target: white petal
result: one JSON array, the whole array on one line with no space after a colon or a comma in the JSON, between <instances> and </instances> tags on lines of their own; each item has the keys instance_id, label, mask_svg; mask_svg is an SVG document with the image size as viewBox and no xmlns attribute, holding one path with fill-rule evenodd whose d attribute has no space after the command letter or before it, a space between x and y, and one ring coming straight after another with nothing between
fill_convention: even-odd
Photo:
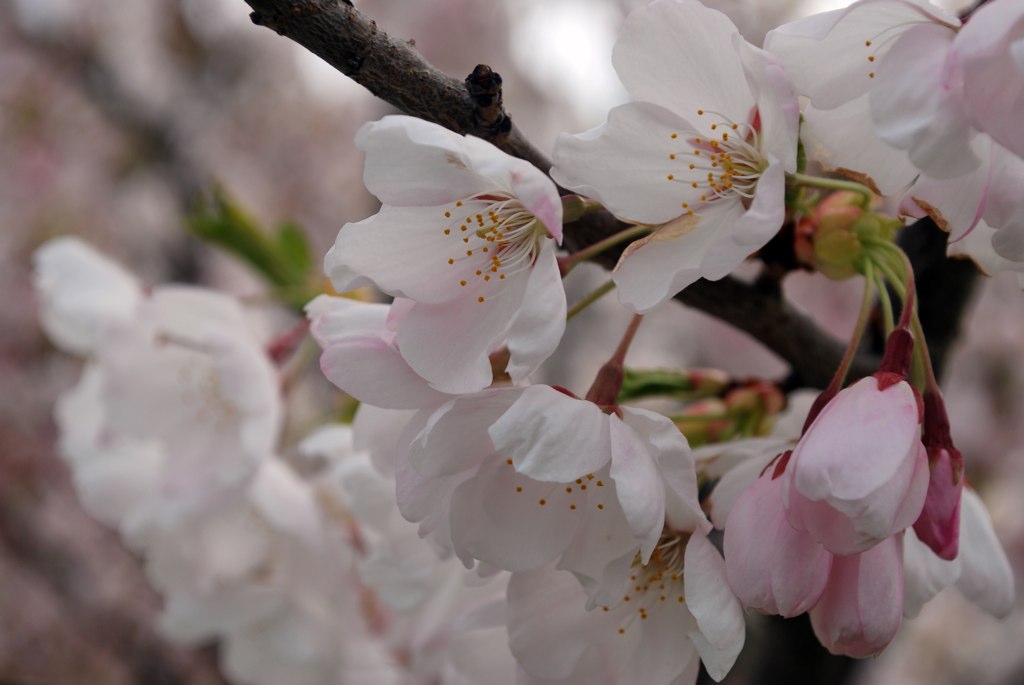
<instances>
[{"instance_id":1,"label":"white petal","mask_svg":"<svg viewBox=\"0 0 1024 685\"><path fill-rule=\"evenodd\" d=\"M641 561L646 564L661 534L665 520L665 490L658 467L651 452L651 447L628 425L614 416L610 416L611 460L610 478L615 481L619 503L634 534L641 543Z\"/></svg>"},{"instance_id":2,"label":"white petal","mask_svg":"<svg viewBox=\"0 0 1024 685\"><path fill-rule=\"evenodd\" d=\"M509 631L510 647L521 667L534 677L560 681L569 677L592 644L600 639L600 633L607 631L601 615L592 615L585 611L585 597L582 589L570 573L546 570L513 574L508 586ZM620 639L635 645L640 637L640 631L627 631Z\"/></svg>"},{"instance_id":3,"label":"white petal","mask_svg":"<svg viewBox=\"0 0 1024 685\"><path fill-rule=\"evenodd\" d=\"M611 443L609 433L609 418L595 405L587 401L574 399L548 386L532 386L523 390L519 398L506 413L490 427L489 432L497 453L512 458L517 471L539 481L567 483L587 474L597 472L611 460Z\"/></svg>"},{"instance_id":4,"label":"white petal","mask_svg":"<svg viewBox=\"0 0 1024 685\"><path fill-rule=\"evenodd\" d=\"M384 205L378 213L360 222L346 224L339 232L334 245L324 257L324 270L337 292L345 292L371 283L394 297L407 297L420 302L440 303L465 293L459 281L468 280L478 266L476 262L462 258L464 246L459 222L466 210L450 204L430 207L405 207ZM445 211L454 216L445 218Z\"/></svg>"},{"instance_id":5,"label":"white petal","mask_svg":"<svg viewBox=\"0 0 1024 685\"><path fill-rule=\"evenodd\" d=\"M805 110L801 132L809 159L819 162L827 170L860 180L864 180L881 194L890 195L908 186L918 176L918 170L910 162L906 152L893 147L881 139L875 131L870 115L870 96L865 94L833 109L821 110L809 106Z\"/></svg>"},{"instance_id":6,"label":"white petal","mask_svg":"<svg viewBox=\"0 0 1024 685\"><path fill-rule=\"evenodd\" d=\"M742 649L745 638L745 624L742 610L726 579L724 561L712 544L702 534L693 534L687 544L685 555L684 590L687 605L697 622L699 630L690 632L688 636L697 649L709 674L714 680L719 681L728 673Z\"/></svg>"},{"instance_id":7,"label":"white petal","mask_svg":"<svg viewBox=\"0 0 1024 685\"><path fill-rule=\"evenodd\" d=\"M913 529L909 527L904 538L904 615L907 619L916 617L923 606L942 590L955 582L961 571L961 560L946 561L935 555L930 548L919 540Z\"/></svg>"},{"instance_id":8,"label":"white petal","mask_svg":"<svg viewBox=\"0 0 1024 685\"><path fill-rule=\"evenodd\" d=\"M744 211L741 204L727 200L714 205L699 216L685 217L661 227L653 234L635 243L625 252L613 271L613 275L618 291L620 302L636 312L645 313L702 277L703 273L703 260L718 240L732 241L727 237ZM744 255L736 260L737 265L744 259Z\"/></svg>"},{"instance_id":9,"label":"white petal","mask_svg":"<svg viewBox=\"0 0 1024 685\"><path fill-rule=\"evenodd\" d=\"M955 18L947 16L934 6L910 0L863 0L844 9L813 15L770 31L765 40L765 48L778 56L800 93L808 96L816 108L830 109L867 93L874 84L870 74L876 65L884 61L894 39L911 26L928 21L944 22L954 26L960 24ZM875 57L874 63L868 60L869 55Z\"/></svg>"},{"instance_id":10,"label":"white petal","mask_svg":"<svg viewBox=\"0 0 1024 685\"><path fill-rule=\"evenodd\" d=\"M677 180L669 180L670 175L679 173L681 162L670 159L669 154L678 153L689 145L685 139L694 126L689 121L698 118L694 112L683 117L656 104L633 102L612 109L605 124L590 131L573 136L561 134L556 142L552 175L560 184L584 195L597 199L613 214L628 221L657 224L668 221L683 213L682 203L697 204L701 191Z\"/></svg>"},{"instance_id":11,"label":"white petal","mask_svg":"<svg viewBox=\"0 0 1024 685\"><path fill-rule=\"evenodd\" d=\"M975 151L982 155L982 163L973 171L961 177L944 180L921 176L906 193L900 207L912 202L934 219L940 228L950 233L950 240L957 240L974 228L982 216L990 179L989 144L978 136Z\"/></svg>"},{"instance_id":12,"label":"white petal","mask_svg":"<svg viewBox=\"0 0 1024 685\"><path fill-rule=\"evenodd\" d=\"M507 455L492 442L489 430L498 419L508 412L521 395L519 389L488 390L479 394L455 399L440 407L432 413L420 433L409 447L408 457L413 466L423 475L431 477L450 475L468 469L475 469L484 459L500 454L503 461Z\"/></svg>"},{"instance_id":13,"label":"white petal","mask_svg":"<svg viewBox=\"0 0 1024 685\"><path fill-rule=\"evenodd\" d=\"M505 281L501 292L481 303L471 295L440 304L433 305L417 302L400 324L397 334L398 347L411 368L437 390L452 394L473 393L491 385L492 373L489 354L497 349L507 336L510 325L521 305L529 282L526 272L517 274Z\"/></svg>"},{"instance_id":14,"label":"white petal","mask_svg":"<svg viewBox=\"0 0 1024 685\"><path fill-rule=\"evenodd\" d=\"M318 544L321 536L320 512L312 491L292 470L283 463L275 459L264 462L249 488L249 497L253 505L274 527L288 535L293 535L312 545Z\"/></svg>"},{"instance_id":15,"label":"white petal","mask_svg":"<svg viewBox=\"0 0 1024 685\"><path fill-rule=\"evenodd\" d=\"M1004 2L990 2L976 9L956 38L955 51L963 73L964 101L976 125L1019 156L1024 156L1024 128L1020 124L1020 114L1024 109L1024 16L1020 3Z\"/></svg>"},{"instance_id":16,"label":"white petal","mask_svg":"<svg viewBox=\"0 0 1024 685\"><path fill-rule=\"evenodd\" d=\"M947 27L935 24L925 24L908 29L892 46L885 60L877 69L875 81L870 97L871 110L876 130L881 138L895 147L908 150L910 160L926 174L934 178L957 178L975 169L981 163L970 147L974 132L962 107L958 83L950 83L946 60L954 35Z\"/></svg>"},{"instance_id":17,"label":"white petal","mask_svg":"<svg viewBox=\"0 0 1024 685\"><path fill-rule=\"evenodd\" d=\"M40 321L43 328L54 343L71 353L83 355L89 354L96 347L103 332L113 326L130 322L142 297L142 291L134 276L78 238L67 236L48 241L33 254L34 269L33 284L40 301Z\"/></svg>"},{"instance_id":18,"label":"white petal","mask_svg":"<svg viewBox=\"0 0 1024 685\"><path fill-rule=\"evenodd\" d=\"M464 137L440 126L414 117L395 115L364 125L356 135L356 146L366 153L364 180L367 188L385 204L403 206L436 206L452 202L489 189L489 184L472 167ZM491 146L496 156L504 154Z\"/></svg>"},{"instance_id":19,"label":"white petal","mask_svg":"<svg viewBox=\"0 0 1024 685\"><path fill-rule=\"evenodd\" d=\"M737 123L746 122L756 101L748 87L742 62L733 41L739 32L727 16L694 0L662 0L632 12L624 24L613 52L613 64L621 80L634 99L659 104L687 119L696 118L698 108L720 114ZM706 117L697 124L707 127L716 122ZM706 135L711 130L707 128L700 131Z\"/></svg>"},{"instance_id":20,"label":"white petal","mask_svg":"<svg viewBox=\"0 0 1024 685\"><path fill-rule=\"evenodd\" d=\"M554 352L560 342L565 329L567 307L565 294L554 252L554 245L549 240L538 257L531 271L527 288L522 305L508 331L508 346L511 357L506 369L515 385L520 383Z\"/></svg>"},{"instance_id":21,"label":"white petal","mask_svg":"<svg viewBox=\"0 0 1024 685\"><path fill-rule=\"evenodd\" d=\"M483 464L474 476L457 487L451 496L451 532L454 549L463 561L477 559L502 569L512 571L532 570L554 561L569 545L582 519L581 510L572 510L557 498L564 487L560 484L538 482L516 473L512 466L506 464L504 459L495 457Z\"/></svg>"},{"instance_id":22,"label":"white petal","mask_svg":"<svg viewBox=\"0 0 1024 685\"><path fill-rule=\"evenodd\" d=\"M1014 575L1005 552L996 536L988 513L981 500L973 490L965 487L962 500L960 546L961 574L956 583L958 589L971 601L997 618L1003 618L1012 611L1014 604Z\"/></svg>"}]
</instances>

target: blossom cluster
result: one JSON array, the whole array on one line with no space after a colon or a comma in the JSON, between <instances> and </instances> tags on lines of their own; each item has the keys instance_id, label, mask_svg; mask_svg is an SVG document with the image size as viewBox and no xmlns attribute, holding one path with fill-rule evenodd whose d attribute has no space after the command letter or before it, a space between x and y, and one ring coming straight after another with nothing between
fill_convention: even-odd
<instances>
[{"instance_id":1,"label":"blossom cluster","mask_svg":"<svg viewBox=\"0 0 1024 685\"><path fill-rule=\"evenodd\" d=\"M1013 122L1024 87L1024 10L1012 0L992 0L963 22L917 0L868 0L775 29L760 49L746 42L727 17L692 0L658 0L628 17L612 58L633 101L611 110L604 126L557 139L551 176L483 141L407 116L392 115L362 127L355 142L366 155L364 181L383 206L370 218L343 226L323 263L334 292L316 296L305 308L324 377L360 404L353 426L327 424L299 440L285 435L280 346L259 334L256 317L228 295L183 285L143 288L133 276L75 239L57 239L36 253L41 322L57 346L88 359L81 381L57 406L62 448L86 508L123 535L166 600L162 630L184 643L221 639L225 672L240 683L424 682L692 685L701 666L717 681L726 676L744 647L744 608L789 617L807 613L823 647L855 658L878 654L929 598L948 585L998 617L1013 607L1013 575L954 442L915 309L914 275L892 237L906 218L928 215L951 234L950 253L973 255L984 268L1024 271L1024 139ZM796 258L832 278L864 277L866 294L857 330L830 386L806 407L767 382L744 384L712 371L665 372L690 401L667 416L630 401L659 391L627 393L625 358L643 315L700 279L720 280L788 227L794 227ZM636 315L587 390L536 383L572 317L561 278L585 255L560 255L564 238L585 212L604 209L629 226L602 247L629 240L612 275L621 303ZM876 374L845 382L876 297L888 343ZM373 302L346 294L369 286L382 296ZM898 218L877 211L882 196L900 209ZM889 291L903 304L896 317Z\"/></svg>"}]
</instances>

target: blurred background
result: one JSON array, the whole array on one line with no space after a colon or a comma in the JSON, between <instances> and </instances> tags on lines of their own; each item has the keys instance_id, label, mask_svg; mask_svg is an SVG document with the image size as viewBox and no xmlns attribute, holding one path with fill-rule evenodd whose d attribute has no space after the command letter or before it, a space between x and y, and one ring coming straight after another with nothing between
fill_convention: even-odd
<instances>
[{"instance_id":1,"label":"blurred background","mask_svg":"<svg viewBox=\"0 0 1024 685\"><path fill-rule=\"evenodd\" d=\"M361 156L352 143L359 125L390 112L389 107L288 40L251 24L244 0L6 0L0 4L0 292L0 557L0 685L220 683L214 647L183 651L164 641L153 628L160 600L148 587L137 560L120 546L116 534L91 520L77 504L66 469L54 449L53 401L74 383L81 364L53 350L38 327L30 277L31 254L46 238L69 233L84 237L152 283L173 281L205 283L258 302L265 287L246 267L185 234L185 218L197 197L217 184L262 224L293 220L305 230L317 256L324 254L342 224L373 214L378 205L361 183ZM426 59L459 79L483 62L503 74L506 109L538 147L548 151L558 131L578 132L603 122L608 109L626 98L610 66L611 47L624 16L643 0L363 0L357 5L394 36L413 39ZM985 499L1020 581L1024 558L1024 297L1013 278L984 280L976 289L944 376L955 439L968 460L969 478ZM948 590L928 605L882 656L852 669L839 665L831 682L973 684L1024 683L1024 609L998 622ZM734 330L670 302L642 329L630 361L635 365L717 366L736 376L783 377L786 365ZM571 325L565 350L549 364L547 379L581 391L629 317L610 297ZM786 278L786 293L836 335L850 332L860 288L797 272ZM781 21L844 3L789 0L708 0L729 14L752 43ZM757 682L757 640L727 682ZM574 271L569 298L572 302L602 278L596 268ZM753 634L775 628L771 622L753 624ZM811 656L817 646L798 645Z\"/></svg>"}]
</instances>

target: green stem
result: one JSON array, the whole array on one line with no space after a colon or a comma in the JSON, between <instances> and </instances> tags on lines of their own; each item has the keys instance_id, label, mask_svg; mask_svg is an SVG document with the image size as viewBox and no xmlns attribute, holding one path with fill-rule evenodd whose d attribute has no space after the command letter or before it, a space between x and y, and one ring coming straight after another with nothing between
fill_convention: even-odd
<instances>
[{"instance_id":1,"label":"green stem","mask_svg":"<svg viewBox=\"0 0 1024 685\"><path fill-rule=\"evenodd\" d=\"M567 311L566 320L568 321L616 287L613 280L609 280L587 295L575 304Z\"/></svg>"},{"instance_id":2,"label":"green stem","mask_svg":"<svg viewBox=\"0 0 1024 685\"><path fill-rule=\"evenodd\" d=\"M596 201L579 195L568 195L561 198L563 210L563 224L568 224L577 221L587 214L604 209L603 205Z\"/></svg>"},{"instance_id":3,"label":"green stem","mask_svg":"<svg viewBox=\"0 0 1024 685\"><path fill-rule=\"evenodd\" d=\"M797 173L790 176L795 182L802 186L820 188L832 190L842 190L854 192L860 195L862 199L860 204L863 209L868 210L874 197L872 191L865 185L851 181L829 178L818 177Z\"/></svg>"},{"instance_id":4,"label":"green stem","mask_svg":"<svg viewBox=\"0 0 1024 685\"><path fill-rule=\"evenodd\" d=\"M875 276L877 289L879 294L879 302L883 312L883 323L886 337L894 330L895 324L894 312L889 294L886 285L886 277L879 271Z\"/></svg>"},{"instance_id":5,"label":"green stem","mask_svg":"<svg viewBox=\"0 0 1024 685\"><path fill-rule=\"evenodd\" d=\"M837 391L842 387L864 334L871 312L873 299L874 281L873 265L870 261L866 261L864 271L865 286L858 318L849 343L833 380Z\"/></svg>"},{"instance_id":6,"label":"green stem","mask_svg":"<svg viewBox=\"0 0 1024 685\"><path fill-rule=\"evenodd\" d=\"M654 227L647 225L637 225L626 229L593 244L560 260L560 267L563 278L578 264L595 256L609 248L626 241L649 233Z\"/></svg>"}]
</instances>

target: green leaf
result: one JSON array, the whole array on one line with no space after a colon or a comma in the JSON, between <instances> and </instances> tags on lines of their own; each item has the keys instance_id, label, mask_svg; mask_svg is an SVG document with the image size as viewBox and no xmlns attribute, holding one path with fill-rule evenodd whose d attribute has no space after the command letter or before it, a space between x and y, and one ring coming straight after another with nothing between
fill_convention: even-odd
<instances>
[{"instance_id":1,"label":"green leaf","mask_svg":"<svg viewBox=\"0 0 1024 685\"><path fill-rule=\"evenodd\" d=\"M210 197L201 199L187 218L187 227L193 235L232 254L247 264L268 281L277 296L289 305L299 309L317 293L311 285L313 261L307 239L299 226L291 222L284 222L272 233L264 229L220 187L213 189Z\"/></svg>"}]
</instances>

